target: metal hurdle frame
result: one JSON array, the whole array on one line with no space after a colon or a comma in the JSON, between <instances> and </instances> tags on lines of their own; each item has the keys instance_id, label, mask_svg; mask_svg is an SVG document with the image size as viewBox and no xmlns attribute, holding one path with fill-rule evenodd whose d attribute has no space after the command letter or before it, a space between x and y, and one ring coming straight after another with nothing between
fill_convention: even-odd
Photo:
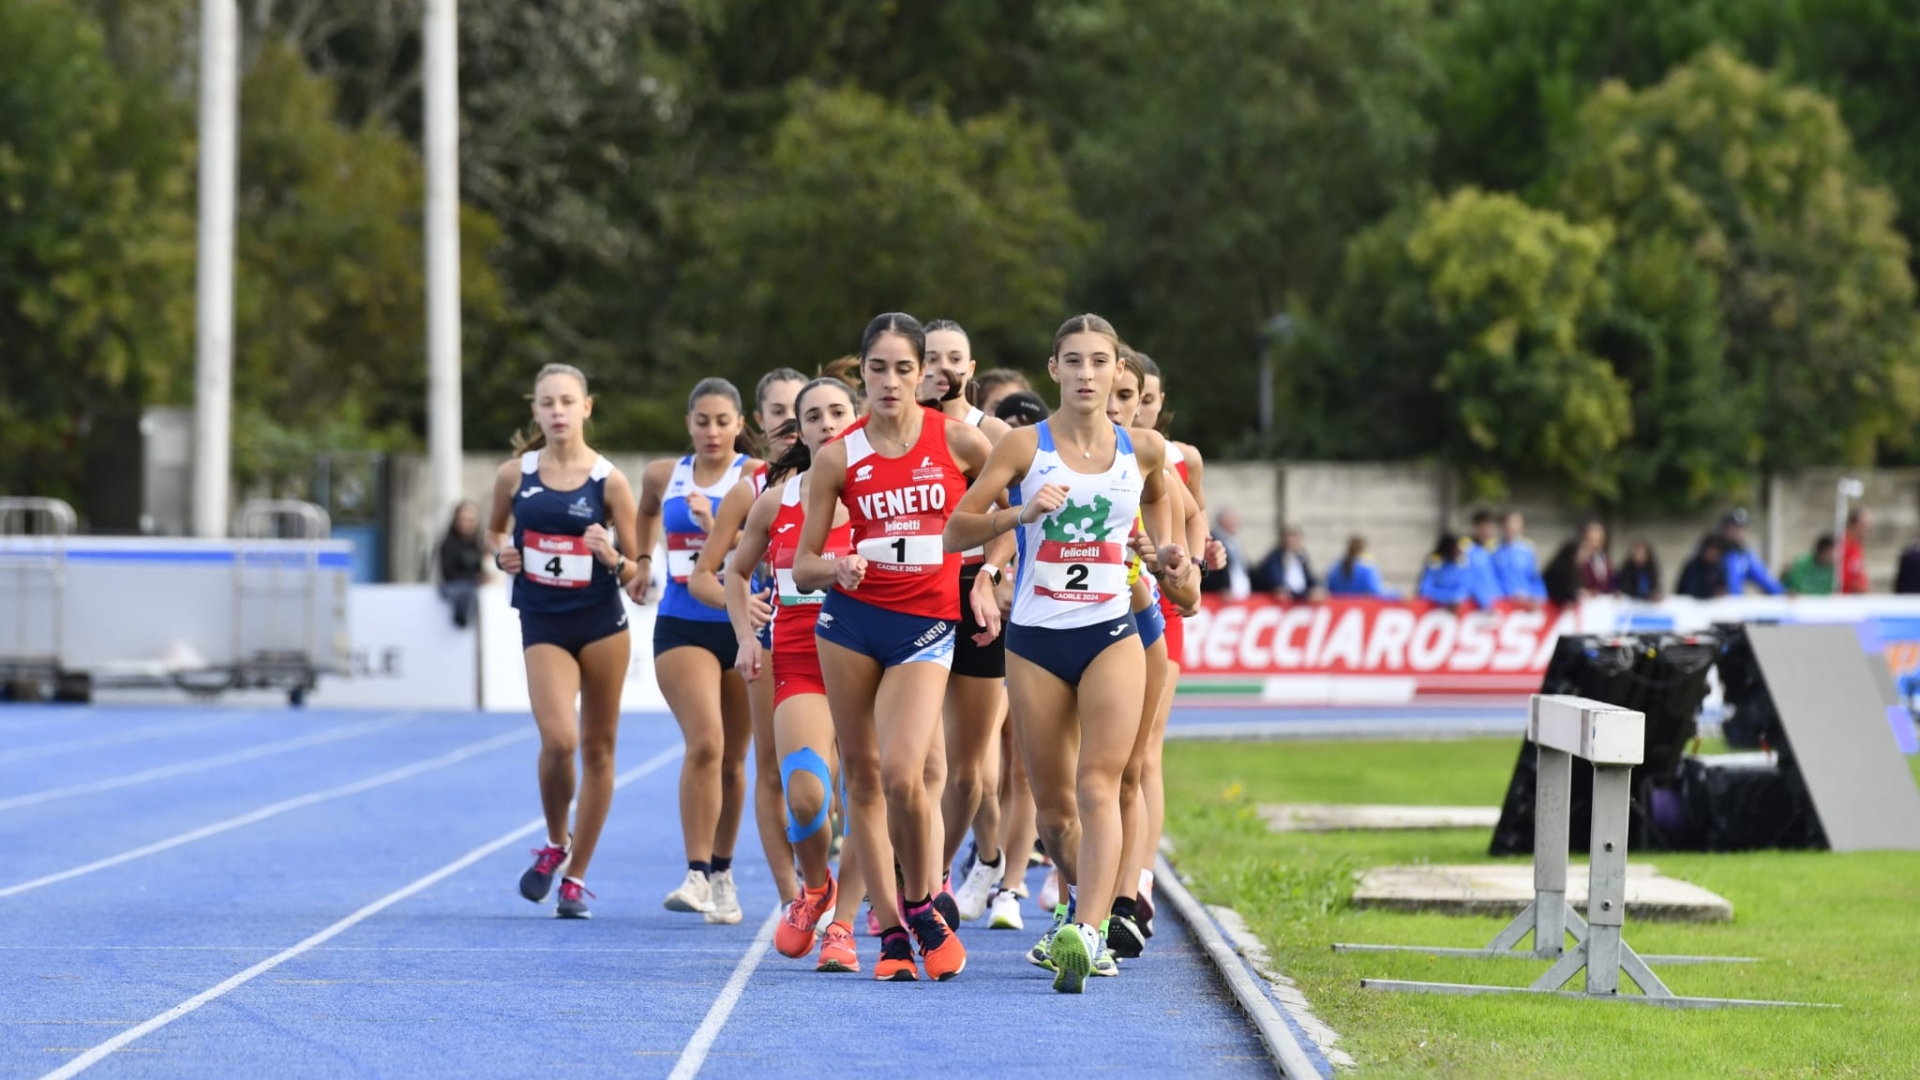
<instances>
[{"instance_id":1,"label":"metal hurdle frame","mask_svg":"<svg viewBox=\"0 0 1920 1080\"><path fill-rule=\"evenodd\" d=\"M1535 899L1482 949L1335 943L1335 952L1410 952L1460 958L1549 959L1555 963L1528 987L1363 978L1362 987L1379 990L1463 994L1529 993L1628 1001L1678 1008L1745 1006L1839 1007L1802 1003L1677 996L1650 968L1648 960L1670 963L1753 962L1753 957L1640 956L1624 940L1626 864L1632 798L1631 771L1644 760L1645 714L1572 695L1535 695L1531 698L1527 737L1538 749L1534 851ZM1565 900L1569 850L1572 758L1578 756L1592 763L1594 769L1587 919ZM1620 994L1620 976L1624 972L1643 993ZM1585 990L1564 989L1584 968ZM1532 950L1518 947L1531 934ZM1570 950L1565 943L1569 932L1576 942Z\"/></svg>"}]
</instances>

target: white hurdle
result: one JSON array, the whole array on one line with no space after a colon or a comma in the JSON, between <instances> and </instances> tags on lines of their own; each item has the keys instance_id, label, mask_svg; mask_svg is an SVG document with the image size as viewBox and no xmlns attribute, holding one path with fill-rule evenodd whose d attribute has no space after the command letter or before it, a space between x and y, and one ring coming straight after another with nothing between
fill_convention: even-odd
<instances>
[{"instance_id":1,"label":"white hurdle","mask_svg":"<svg viewBox=\"0 0 1920 1080\"><path fill-rule=\"evenodd\" d=\"M1709 1008L1737 1005L1796 1005L1800 1003L1675 996L1647 964L1649 959L1679 963L1750 962L1750 958L1641 957L1624 941L1626 865L1632 799L1631 772L1644 758L1645 714L1574 695L1533 695L1527 737L1538 748L1534 851L1534 900L1483 949L1335 944L1335 952L1407 951L1448 957L1550 959L1555 963L1528 987L1393 980L1362 979L1362 987L1382 990L1466 994L1497 993L1545 993L1641 1002L1682 1008ZM1578 756L1593 766L1592 819L1587 918L1583 918L1565 899L1569 853L1572 759ZM1638 995L1619 993L1623 971L1642 992ZM1586 977L1583 991L1563 990L1584 968ZM1518 948L1531 935L1532 950ZM1565 941L1570 933L1575 943L1570 950Z\"/></svg>"}]
</instances>

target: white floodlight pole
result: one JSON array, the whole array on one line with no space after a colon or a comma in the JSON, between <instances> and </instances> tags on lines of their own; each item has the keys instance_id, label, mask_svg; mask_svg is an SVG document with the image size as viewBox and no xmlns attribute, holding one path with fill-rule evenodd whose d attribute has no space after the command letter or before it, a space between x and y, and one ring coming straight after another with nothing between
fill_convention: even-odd
<instances>
[{"instance_id":1,"label":"white floodlight pole","mask_svg":"<svg viewBox=\"0 0 1920 1080\"><path fill-rule=\"evenodd\" d=\"M238 101L238 16L235 0L201 0L197 280L196 285L195 388L192 490L192 531L199 537L224 537L228 532L233 333L233 290Z\"/></svg>"},{"instance_id":2,"label":"white floodlight pole","mask_svg":"<svg viewBox=\"0 0 1920 1080\"><path fill-rule=\"evenodd\" d=\"M427 267L428 441L433 516L441 520L461 498L462 482L460 269L458 159L458 100L456 0L426 0L424 11L424 149L426 172L425 238Z\"/></svg>"}]
</instances>

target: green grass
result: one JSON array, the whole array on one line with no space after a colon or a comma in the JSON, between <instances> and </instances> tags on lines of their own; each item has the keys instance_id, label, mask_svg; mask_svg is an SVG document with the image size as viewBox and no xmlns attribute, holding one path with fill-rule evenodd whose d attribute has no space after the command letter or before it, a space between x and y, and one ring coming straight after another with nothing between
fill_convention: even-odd
<instances>
[{"instance_id":1,"label":"green grass","mask_svg":"<svg viewBox=\"0 0 1920 1080\"><path fill-rule=\"evenodd\" d=\"M1650 854L1632 859L1717 892L1735 905L1728 924L1626 923L1626 940L1640 952L1756 956L1760 964L1655 967L1676 995L1839 1003L1841 1010L1742 1009L1675 1011L1622 1003L1531 997L1401 994L1360 989L1361 977L1526 985L1546 967L1541 962L1444 960L1403 954L1333 954L1334 941L1483 947L1507 919L1355 910L1349 903L1354 871L1380 864L1489 862L1485 830L1413 833L1273 834L1256 814L1257 803L1304 802L1499 805L1517 754L1517 739L1406 742L1169 743L1166 752L1168 830L1177 845L1177 863L1204 901L1238 909L1369 1077L1920 1077L1920 853L1769 852L1733 855ZM1584 855L1575 854L1574 872L1584 873Z\"/></svg>"}]
</instances>

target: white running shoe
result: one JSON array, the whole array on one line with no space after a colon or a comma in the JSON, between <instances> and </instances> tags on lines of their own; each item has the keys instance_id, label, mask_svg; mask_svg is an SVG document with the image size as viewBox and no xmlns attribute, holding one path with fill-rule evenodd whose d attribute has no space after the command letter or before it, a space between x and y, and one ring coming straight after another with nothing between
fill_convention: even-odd
<instances>
[{"instance_id":1,"label":"white running shoe","mask_svg":"<svg viewBox=\"0 0 1920 1080\"><path fill-rule=\"evenodd\" d=\"M712 891L708 876L697 870L689 869L684 883L665 898L664 905L669 911L703 913L712 910Z\"/></svg>"},{"instance_id":2,"label":"white running shoe","mask_svg":"<svg viewBox=\"0 0 1920 1080\"><path fill-rule=\"evenodd\" d=\"M1012 890L998 889L994 892L990 905L991 916L989 925L990 929L1024 929L1024 924L1020 909L1020 897Z\"/></svg>"},{"instance_id":3,"label":"white running shoe","mask_svg":"<svg viewBox=\"0 0 1920 1080\"><path fill-rule=\"evenodd\" d=\"M1002 875L1002 866L990 866L980 861L976 848L972 853L963 882L954 893L961 920L970 922L979 919L986 913L994 887Z\"/></svg>"},{"instance_id":4,"label":"white running shoe","mask_svg":"<svg viewBox=\"0 0 1920 1080\"><path fill-rule=\"evenodd\" d=\"M706 922L713 924L736 924L742 922L743 914L739 904L736 886L730 870L710 874L709 882L711 887L711 905L704 915Z\"/></svg>"},{"instance_id":5,"label":"white running shoe","mask_svg":"<svg viewBox=\"0 0 1920 1080\"><path fill-rule=\"evenodd\" d=\"M1056 869L1047 874L1040 892L1038 901L1043 911L1052 912L1061 902L1062 880L1060 872Z\"/></svg>"}]
</instances>

